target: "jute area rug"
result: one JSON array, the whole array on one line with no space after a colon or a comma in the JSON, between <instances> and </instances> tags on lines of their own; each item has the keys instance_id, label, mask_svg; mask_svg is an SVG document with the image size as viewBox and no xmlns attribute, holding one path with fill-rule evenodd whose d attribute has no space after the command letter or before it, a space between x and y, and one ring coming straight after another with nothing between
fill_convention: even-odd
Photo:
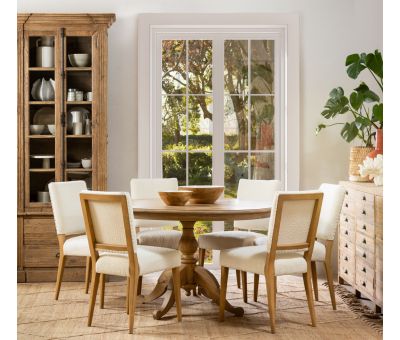
<instances>
[{"instance_id":1,"label":"jute area rug","mask_svg":"<svg viewBox=\"0 0 400 340\"><path fill-rule=\"evenodd\" d=\"M297 339L381 339L382 337L376 330L364 322L337 296L337 310L333 312L327 288L319 281L319 291L320 301L316 302L317 327L311 327L302 277L279 277L278 282L276 334L271 334L266 301L265 281L260 278L259 302L253 302L252 274L248 274L248 303L243 303L241 290L237 288L233 270L229 276L228 299L234 305L243 307L245 311L244 317L236 317L227 312L224 323L218 322L218 306L203 297L186 296L182 290L183 320L180 324L176 320L174 307L162 320L154 320L151 313L162 303L162 299L136 307L134 335L128 335L128 318L125 312L125 297L126 289L125 282L106 282L105 309L99 309L98 303L95 308L92 327L87 327L88 295L84 294L84 284L80 282L67 282L62 285L59 301L54 301L54 283L18 284L18 339L149 339ZM147 275L143 282L143 292L150 291L157 279L158 275ZM214 272L219 281L219 271Z\"/></svg>"}]
</instances>

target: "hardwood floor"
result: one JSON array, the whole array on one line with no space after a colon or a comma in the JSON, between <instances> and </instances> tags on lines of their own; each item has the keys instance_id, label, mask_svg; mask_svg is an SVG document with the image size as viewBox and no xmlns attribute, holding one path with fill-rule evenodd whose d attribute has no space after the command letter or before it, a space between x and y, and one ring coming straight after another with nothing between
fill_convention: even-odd
<instances>
[{"instance_id":1,"label":"hardwood floor","mask_svg":"<svg viewBox=\"0 0 400 340\"><path fill-rule=\"evenodd\" d=\"M84 294L84 282L63 282L58 302L54 300L54 283L18 284L18 339L159 339L216 339L220 338L231 339L332 339L382 339L378 333L356 317L341 300L337 297L337 311L333 311L330 302L329 291L319 282L319 301L315 303L317 327L311 327L302 277L278 277L278 288L276 324L276 335L271 335L266 300L264 278L260 277L259 294L258 302L252 302L250 298L246 305L242 300L242 293L236 286L235 272L231 271L228 283L228 298L234 305L243 307L246 314L242 317L236 317L229 313L225 312L225 323L218 322L218 306L204 297L185 296L182 289L182 308L183 318L181 323L177 323L175 306L162 320L154 320L152 314L162 299L143 305L138 305L135 316L135 327L133 336L128 334L128 316L125 309L126 282L111 282L106 284L104 309L100 309L98 303L95 307L92 327L87 327L88 295ZM156 281L157 275L148 275L143 278L143 292L148 292ZM252 297L253 275L248 274L248 292ZM215 273L219 281L219 270Z\"/></svg>"}]
</instances>

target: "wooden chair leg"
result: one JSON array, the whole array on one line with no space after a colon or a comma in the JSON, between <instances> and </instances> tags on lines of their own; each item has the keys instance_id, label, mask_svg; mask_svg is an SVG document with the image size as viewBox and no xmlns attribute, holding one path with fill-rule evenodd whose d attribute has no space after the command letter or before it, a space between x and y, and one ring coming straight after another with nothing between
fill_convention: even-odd
<instances>
[{"instance_id":1,"label":"wooden chair leg","mask_svg":"<svg viewBox=\"0 0 400 340\"><path fill-rule=\"evenodd\" d=\"M182 322L182 317L181 298L181 291L180 276L180 272L179 267L177 267L172 269L173 278L173 282L175 299L177 314L177 318L178 322Z\"/></svg>"},{"instance_id":2,"label":"wooden chair leg","mask_svg":"<svg viewBox=\"0 0 400 340\"><path fill-rule=\"evenodd\" d=\"M329 289L333 310L336 310L336 302L334 289L333 282L333 276L331 266L329 262L328 264L325 260L324 262L324 264L327 280Z\"/></svg>"},{"instance_id":3,"label":"wooden chair leg","mask_svg":"<svg viewBox=\"0 0 400 340\"><path fill-rule=\"evenodd\" d=\"M141 295L142 285L142 276L139 276L138 283L137 291L137 295Z\"/></svg>"},{"instance_id":4,"label":"wooden chair leg","mask_svg":"<svg viewBox=\"0 0 400 340\"><path fill-rule=\"evenodd\" d=\"M276 309L275 302L276 298L275 297L276 293L275 286L275 276L267 275L265 277L266 282L267 296L268 310L269 310L271 329L271 333L275 334L275 327Z\"/></svg>"},{"instance_id":5,"label":"wooden chair leg","mask_svg":"<svg viewBox=\"0 0 400 340\"><path fill-rule=\"evenodd\" d=\"M219 309L219 321L224 321L224 316L225 306L227 291L227 284L228 280L229 268L227 267L221 267L221 285L220 290Z\"/></svg>"},{"instance_id":6,"label":"wooden chair leg","mask_svg":"<svg viewBox=\"0 0 400 340\"><path fill-rule=\"evenodd\" d=\"M104 309L104 304L105 286L105 274L100 274L100 309Z\"/></svg>"},{"instance_id":7,"label":"wooden chair leg","mask_svg":"<svg viewBox=\"0 0 400 340\"><path fill-rule=\"evenodd\" d=\"M96 273L93 269L91 284L91 291L89 307L88 322L88 326L90 327L92 323L94 308L96 300L97 293L98 289L99 281L100 274Z\"/></svg>"},{"instance_id":8,"label":"wooden chair leg","mask_svg":"<svg viewBox=\"0 0 400 340\"><path fill-rule=\"evenodd\" d=\"M130 283L130 279L128 276L127 281L127 285L126 300L126 313L129 314L129 291Z\"/></svg>"},{"instance_id":9,"label":"wooden chair leg","mask_svg":"<svg viewBox=\"0 0 400 340\"><path fill-rule=\"evenodd\" d=\"M274 299L275 309L277 305L276 301L277 291L277 276L275 276L274 281Z\"/></svg>"},{"instance_id":10,"label":"wooden chair leg","mask_svg":"<svg viewBox=\"0 0 400 340\"><path fill-rule=\"evenodd\" d=\"M58 300L63 275L65 263L65 256L61 254L60 254L58 267L57 274L56 287L55 296L55 300Z\"/></svg>"},{"instance_id":11,"label":"wooden chair leg","mask_svg":"<svg viewBox=\"0 0 400 340\"><path fill-rule=\"evenodd\" d=\"M314 303L312 294L311 281L311 272L310 274L311 269L309 268L308 272L303 274L303 279L307 298L311 321L312 326L315 327L316 325L316 318L315 314Z\"/></svg>"},{"instance_id":12,"label":"wooden chair leg","mask_svg":"<svg viewBox=\"0 0 400 340\"><path fill-rule=\"evenodd\" d=\"M129 334L133 334L134 319L136 304L137 289L139 277L138 275L133 276L135 277L130 278L129 283L130 283L129 288Z\"/></svg>"},{"instance_id":13,"label":"wooden chair leg","mask_svg":"<svg viewBox=\"0 0 400 340\"><path fill-rule=\"evenodd\" d=\"M254 299L253 297L254 302L257 302L258 296L259 277L259 274L254 274Z\"/></svg>"},{"instance_id":14,"label":"wooden chair leg","mask_svg":"<svg viewBox=\"0 0 400 340\"><path fill-rule=\"evenodd\" d=\"M237 286L240 290L241 286L240 271L241 270L236 270L236 276Z\"/></svg>"},{"instance_id":15,"label":"wooden chair leg","mask_svg":"<svg viewBox=\"0 0 400 340\"><path fill-rule=\"evenodd\" d=\"M203 267L204 267L205 255L206 250L201 248L199 248L199 265Z\"/></svg>"},{"instance_id":16,"label":"wooden chair leg","mask_svg":"<svg viewBox=\"0 0 400 340\"><path fill-rule=\"evenodd\" d=\"M311 269L312 279L314 295L316 301L318 301L318 281L317 274L316 263L317 262L313 261L311 263Z\"/></svg>"},{"instance_id":17,"label":"wooden chair leg","mask_svg":"<svg viewBox=\"0 0 400 340\"><path fill-rule=\"evenodd\" d=\"M89 286L91 273L91 264L92 262L90 256L87 256L86 259L85 279L85 294L88 294L89 290Z\"/></svg>"},{"instance_id":18,"label":"wooden chair leg","mask_svg":"<svg viewBox=\"0 0 400 340\"><path fill-rule=\"evenodd\" d=\"M242 288L243 300L246 304L247 302L247 272L243 271L241 271L242 284Z\"/></svg>"}]
</instances>

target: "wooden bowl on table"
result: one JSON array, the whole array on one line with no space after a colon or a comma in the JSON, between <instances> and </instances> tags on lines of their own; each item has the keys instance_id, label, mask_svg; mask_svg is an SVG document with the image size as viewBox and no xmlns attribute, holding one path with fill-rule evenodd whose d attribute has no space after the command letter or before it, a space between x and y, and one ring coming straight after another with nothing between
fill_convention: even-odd
<instances>
[{"instance_id":1,"label":"wooden bowl on table","mask_svg":"<svg viewBox=\"0 0 400 340\"><path fill-rule=\"evenodd\" d=\"M189 200L193 192L184 190L181 191L169 191L159 192L159 195L162 200L166 205L171 206L184 206Z\"/></svg>"},{"instance_id":2,"label":"wooden bowl on table","mask_svg":"<svg viewBox=\"0 0 400 340\"><path fill-rule=\"evenodd\" d=\"M192 195L190 199L190 203L195 204L213 204L221 195L224 191L224 186L208 185L195 185L191 186L180 186L178 190L185 190L192 191Z\"/></svg>"}]
</instances>

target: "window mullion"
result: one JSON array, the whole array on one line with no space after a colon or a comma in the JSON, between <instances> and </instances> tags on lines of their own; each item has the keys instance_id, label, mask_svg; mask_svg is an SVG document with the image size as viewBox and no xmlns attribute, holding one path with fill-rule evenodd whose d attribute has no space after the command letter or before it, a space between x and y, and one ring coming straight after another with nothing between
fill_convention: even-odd
<instances>
[{"instance_id":1,"label":"window mullion","mask_svg":"<svg viewBox=\"0 0 400 340\"><path fill-rule=\"evenodd\" d=\"M248 91L247 95L248 121L248 178L251 179L251 40L248 40Z\"/></svg>"},{"instance_id":2,"label":"window mullion","mask_svg":"<svg viewBox=\"0 0 400 340\"><path fill-rule=\"evenodd\" d=\"M188 107L189 103L189 44L189 40L185 40L186 50L186 106L185 104L186 112L186 149L185 147L186 153L186 185L189 185L189 153L188 151L189 147L188 143L189 117Z\"/></svg>"}]
</instances>

